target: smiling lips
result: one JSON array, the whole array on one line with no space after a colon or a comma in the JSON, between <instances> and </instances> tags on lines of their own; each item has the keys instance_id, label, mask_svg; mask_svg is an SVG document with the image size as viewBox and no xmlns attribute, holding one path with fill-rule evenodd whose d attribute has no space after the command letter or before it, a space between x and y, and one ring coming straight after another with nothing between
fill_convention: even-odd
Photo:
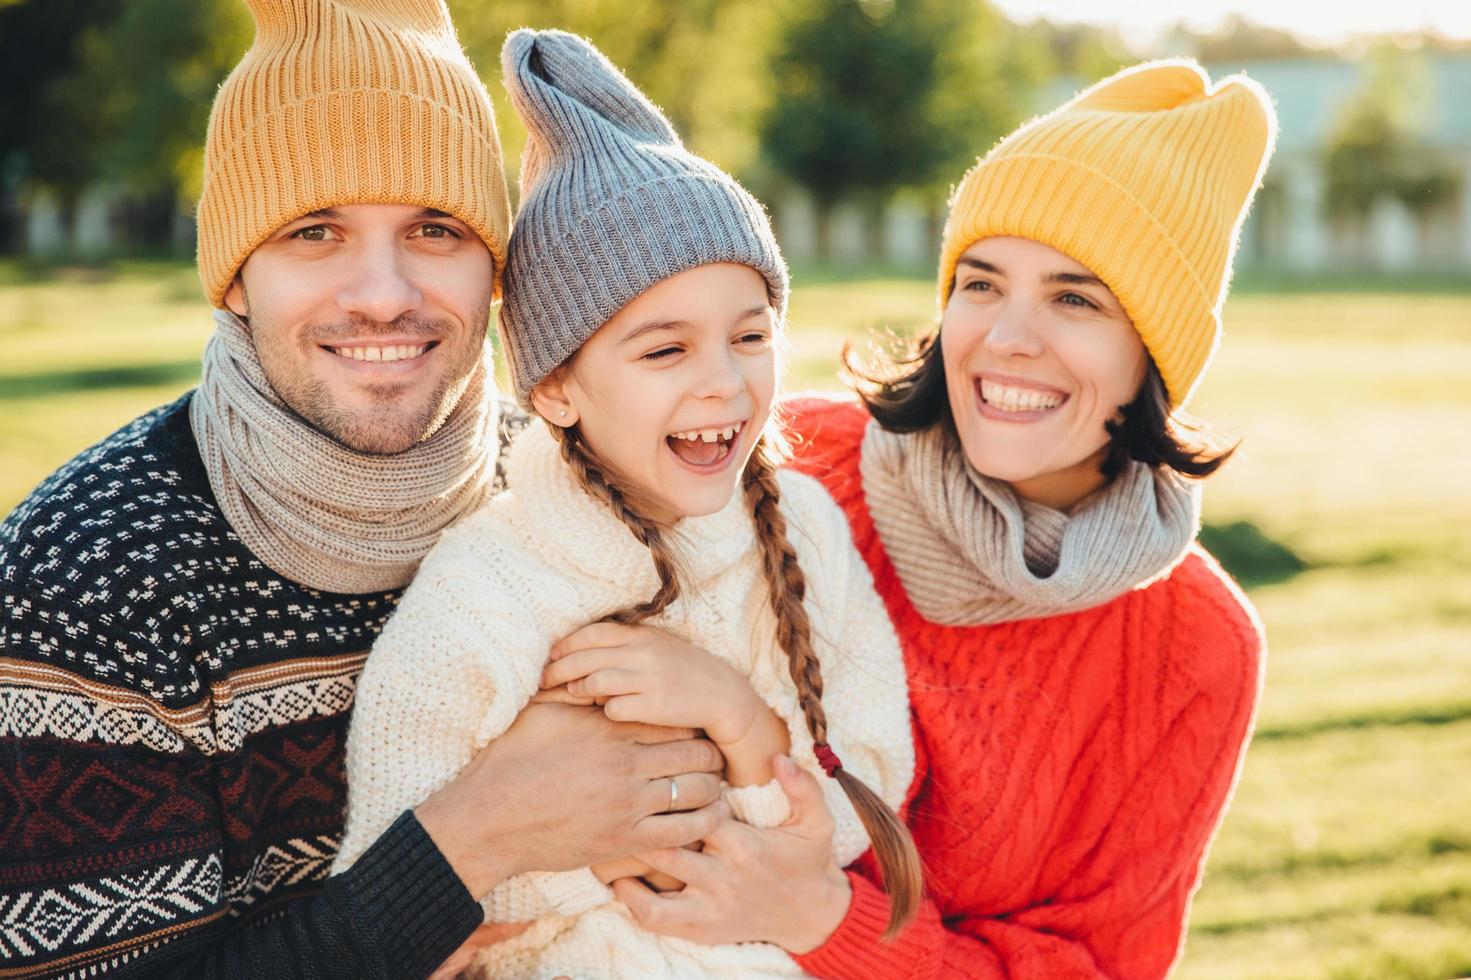
<instances>
[{"instance_id":1,"label":"smiling lips","mask_svg":"<svg viewBox=\"0 0 1471 980\"><path fill-rule=\"evenodd\" d=\"M391 362L412 360L421 356L437 344L437 341L419 344L401 344L336 346L322 345L324 349L342 358L365 362Z\"/></svg>"},{"instance_id":2,"label":"smiling lips","mask_svg":"<svg viewBox=\"0 0 1471 980\"><path fill-rule=\"evenodd\" d=\"M723 426L677 432L666 437L666 442L677 457L683 462L697 469L709 469L718 468L727 461L733 451L736 440L744 429L747 422L743 421Z\"/></svg>"},{"instance_id":3,"label":"smiling lips","mask_svg":"<svg viewBox=\"0 0 1471 980\"><path fill-rule=\"evenodd\" d=\"M975 382L982 415L992 418L1002 418L1009 421L1029 421L1045 416L1065 403L1070 396L1066 393L1050 388L1036 387L981 377Z\"/></svg>"}]
</instances>

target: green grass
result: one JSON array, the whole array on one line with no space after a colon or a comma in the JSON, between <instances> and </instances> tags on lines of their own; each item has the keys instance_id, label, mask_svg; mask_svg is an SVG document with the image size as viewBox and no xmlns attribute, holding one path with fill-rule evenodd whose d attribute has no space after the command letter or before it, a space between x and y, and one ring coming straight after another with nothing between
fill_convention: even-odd
<instances>
[{"instance_id":1,"label":"green grass","mask_svg":"<svg viewBox=\"0 0 1471 980\"><path fill-rule=\"evenodd\" d=\"M1238 456L1207 488L1207 541L1245 581L1268 629L1270 653L1258 734L1194 906L1181 978L1286 978L1436 980L1471 973L1471 481L1471 455L1461 448L1471 429L1471 281L1424 281L1393 291L1370 281L1278 282L1245 279L1225 311L1228 335L1193 409L1244 442ZM6 511L48 470L141 411L190 386L211 324L191 266L142 262L89 271L0 268L0 510ZM921 328L934 314L930 281L877 271L858 281L822 272L799 277L791 308L794 388L833 388L835 355L844 340Z\"/></svg>"}]
</instances>

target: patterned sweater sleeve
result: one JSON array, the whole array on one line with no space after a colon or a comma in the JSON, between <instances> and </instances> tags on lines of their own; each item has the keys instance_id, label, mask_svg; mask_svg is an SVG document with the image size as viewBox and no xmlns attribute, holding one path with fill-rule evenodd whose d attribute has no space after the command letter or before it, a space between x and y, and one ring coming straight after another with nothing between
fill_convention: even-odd
<instances>
[{"instance_id":1,"label":"patterned sweater sleeve","mask_svg":"<svg viewBox=\"0 0 1471 980\"><path fill-rule=\"evenodd\" d=\"M824 685L822 704L828 723L828 739L845 769L863 781L891 806L898 809L914 776L914 758L906 677L899 643L868 569L854 545L844 515L817 481L796 472L782 471L779 476L791 539L808 584L807 604ZM863 824L839 784L822 773L805 720L794 698L781 713L788 719L793 761L817 775L835 821L834 854L842 865L853 861L870 846ZM779 673L788 671L783 653L777 649Z\"/></svg>"},{"instance_id":2,"label":"patterned sweater sleeve","mask_svg":"<svg viewBox=\"0 0 1471 980\"><path fill-rule=\"evenodd\" d=\"M536 692L551 638L538 620L534 595L517 595L517 588L530 588L534 576L517 577L514 559L498 546L503 534L484 510L449 530L427 557L372 650L359 682L347 749L348 807L346 831L333 873L349 868L380 833L458 774L480 749L507 729ZM586 869L518 876L498 886L482 904L496 921L526 921L556 911L568 914L602 902L609 893Z\"/></svg>"},{"instance_id":3,"label":"patterned sweater sleeve","mask_svg":"<svg viewBox=\"0 0 1471 980\"><path fill-rule=\"evenodd\" d=\"M1237 610L1223 610L1223 618L1200 632L1214 648L1215 676L1193 679L1178 711L1164 720L1153 743L1129 776L1131 788L1104 834L1046 902L1001 912L945 908L943 915L933 901L926 901L917 920L890 944L879 941L888 917L888 899L879 887L871 852L848 871L854 894L847 917L823 946L795 959L809 974L829 980L872 980L967 977L988 980L1039 980L1055 978L1163 978L1181 949L1189 901L1200 880L1208 844L1220 822L1240 770L1260 685L1261 636ZM1040 855L1041 865L1074 859L1063 855Z\"/></svg>"}]
</instances>

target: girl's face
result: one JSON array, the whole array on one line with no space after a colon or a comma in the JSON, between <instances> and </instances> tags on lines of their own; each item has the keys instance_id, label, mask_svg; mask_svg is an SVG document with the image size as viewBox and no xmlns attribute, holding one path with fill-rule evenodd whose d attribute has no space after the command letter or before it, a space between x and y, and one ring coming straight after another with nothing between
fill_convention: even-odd
<instances>
[{"instance_id":1,"label":"girl's face","mask_svg":"<svg viewBox=\"0 0 1471 980\"><path fill-rule=\"evenodd\" d=\"M538 412L554 424L565 427L577 424L589 448L621 478L649 497L657 511L647 516L666 521L715 513L727 505L770 414L778 372L772 338L777 325L764 278L748 266L722 263L699 266L662 280L627 304L585 343L567 365L535 388L531 397Z\"/></svg>"},{"instance_id":2,"label":"girl's face","mask_svg":"<svg viewBox=\"0 0 1471 980\"><path fill-rule=\"evenodd\" d=\"M1023 497L1065 510L1102 485L1101 463L1109 437L1104 425L1134 398L1146 374L1147 353L1128 315L1110 290L1084 266L1045 244L1016 237L993 237L973 243L959 258L954 287L941 322L941 346L950 408L968 461L982 474L1008 482Z\"/></svg>"}]
</instances>

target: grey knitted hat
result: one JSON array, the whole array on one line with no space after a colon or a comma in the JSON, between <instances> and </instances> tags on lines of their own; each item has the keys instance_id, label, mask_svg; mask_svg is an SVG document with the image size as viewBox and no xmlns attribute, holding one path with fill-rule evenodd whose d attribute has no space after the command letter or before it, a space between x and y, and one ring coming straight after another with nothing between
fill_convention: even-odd
<instances>
[{"instance_id":1,"label":"grey knitted hat","mask_svg":"<svg viewBox=\"0 0 1471 980\"><path fill-rule=\"evenodd\" d=\"M562 31L520 29L509 35L502 50L504 85L529 134L521 165L521 203L509 242L500 330L516 396L528 408L530 391L631 300L662 279L707 263L728 262L748 265L766 277L771 304L784 320L788 291L788 273L763 207L729 175L685 149L664 115L588 41Z\"/></svg>"}]
</instances>

